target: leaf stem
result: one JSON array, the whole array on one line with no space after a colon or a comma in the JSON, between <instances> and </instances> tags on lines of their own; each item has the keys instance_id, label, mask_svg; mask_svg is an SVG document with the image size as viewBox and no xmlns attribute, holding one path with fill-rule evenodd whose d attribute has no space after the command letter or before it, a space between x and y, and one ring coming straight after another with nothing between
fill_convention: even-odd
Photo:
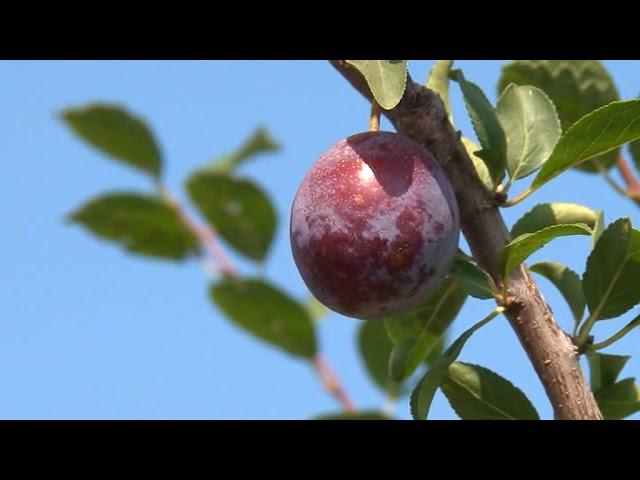
<instances>
[{"instance_id":1,"label":"leaf stem","mask_svg":"<svg viewBox=\"0 0 640 480\"><path fill-rule=\"evenodd\" d=\"M629 166L625 158L619 153L616 164L618 169L625 183L626 187L625 195L635 201L634 202L640 206L640 182L636 178L633 172Z\"/></svg>"},{"instance_id":2,"label":"leaf stem","mask_svg":"<svg viewBox=\"0 0 640 480\"><path fill-rule=\"evenodd\" d=\"M606 169L602 165L599 161L593 160L592 162L602 177L612 188L615 191L619 194L625 197L628 197L627 191L623 188L611 177Z\"/></svg>"},{"instance_id":3,"label":"leaf stem","mask_svg":"<svg viewBox=\"0 0 640 480\"><path fill-rule=\"evenodd\" d=\"M380 129L380 107L375 99L371 101L371 108L369 120L369 130L372 132L378 132Z\"/></svg>"},{"instance_id":4,"label":"leaf stem","mask_svg":"<svg viewBox=\"0 0 640 480\"><path fill-rule=\"evenodd\" d=\"M609 346L615 342L623 337L632 330L640 325L640 316L638 316L619 331L606 340L592 345L589 348L590 351L595 351L600 350Z\"/></svg>"},{"instance_id":5,"label":"leaf stem","mask_svg":"<svg viewBox=\"0 0 640 480\"><path fill-rule=\"evenodd\" d=\"M525 199L535 191L535 190L530 187L526 189L526 190L515 197L509 200L504 201L499 205L502 207L509 207L513 206L517 204Z\"/></svg>"},{"instance_id":6,"label":"leaf stem","mask_svg":"<svg viewBox=\"0 0 640 480\"><path fill-rule=\"evenodd\" d=\"M345 412L352 412L356 411L354 404L341 385L338 379L327 360L322 355L318 354L312 359L312 365L324 388L327 392L335 398Z\"/></svg>"}]
</instances>

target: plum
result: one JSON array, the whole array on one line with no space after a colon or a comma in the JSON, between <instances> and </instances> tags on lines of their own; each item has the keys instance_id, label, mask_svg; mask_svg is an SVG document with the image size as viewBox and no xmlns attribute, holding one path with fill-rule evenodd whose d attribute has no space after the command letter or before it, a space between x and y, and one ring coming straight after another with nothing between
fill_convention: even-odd
<instances>
[{"instance_id":1,"label":"plum","mask_svg":"<svg viewBox=\"0 0 640 480\"><path fill-rule=\"evenodd\" d=\"M421 304L441 283L453 262L459 239L459 213L455 196L445 173L429 152L407 138L397 133L379 131L360 133L349 137L332 146L315 162L301 183L291 208L290 235L293 257L304 282L317 299L327 307L346 316L362 319L377 319L407 312Z\"/></svg>"}]
</instances>

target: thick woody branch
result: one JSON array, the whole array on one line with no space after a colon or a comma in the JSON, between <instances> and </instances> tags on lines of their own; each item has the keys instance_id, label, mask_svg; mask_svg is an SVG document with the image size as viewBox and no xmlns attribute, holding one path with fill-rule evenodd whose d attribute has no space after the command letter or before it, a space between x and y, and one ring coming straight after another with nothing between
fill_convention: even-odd
<instances>
[{"instance_id":1,"label":"thick woody branch","mask_svg":"<svg viewBox=\"0 0 640 480\"><path fill-rule=\"evenodd\" d=\"M506 279L502 279L497 262L498 252L511 238L499 210L479 179L458 134L448 120L444 105L436 93L408 79L406 90L402 100L394 109L383 112L399 132L412 139L430 151L445 170L454 189L459 206L462 230L475 258L499 285L503 281L507 292L505 314L516 333L545 389L557 419L602 419L601 414L579 365L577 350L571 339L554 321L552 313L524 265L520 267ZM332 65L368 100L373 99L364 79L358 71L343 61L331 61Z\"/></svg>"}]
</instances>

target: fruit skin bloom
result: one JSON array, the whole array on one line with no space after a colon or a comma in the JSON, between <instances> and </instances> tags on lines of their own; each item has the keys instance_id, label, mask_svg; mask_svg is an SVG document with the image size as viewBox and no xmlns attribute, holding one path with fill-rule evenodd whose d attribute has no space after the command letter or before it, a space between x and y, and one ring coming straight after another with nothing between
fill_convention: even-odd
<instances>
[{"instance_id":1,"label":"fruit skin bloom","mask_svg":"<svg viewBox=\"0 0 640 480\"><path fill-rule=\"evenodd\" d=\"M317 299L329 308L347 316L363 319L379 319L406 312L420 305L441 283L453 262L459 239L459 213L454 193L445 174L430 153L404 136L390 132L365 132L348 137L329 148L313 165L301 183L292 206L290 226L290 235L293 257L304 282Z\"/></svg>"}]
</instances>

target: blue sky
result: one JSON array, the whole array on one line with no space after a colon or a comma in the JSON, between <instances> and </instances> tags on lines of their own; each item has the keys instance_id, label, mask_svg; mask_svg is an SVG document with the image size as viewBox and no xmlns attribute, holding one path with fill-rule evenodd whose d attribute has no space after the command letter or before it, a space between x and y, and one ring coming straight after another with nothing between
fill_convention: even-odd
<instances>
[{"instance_id":1,"label":"blue sky","mask_svg":"<svg viewBox=\"0 0 640 480\"><path fill-rule=\"evenodd\" d=\"M149 191L145 177L112 162L73 137L55 116L61 109L97 100L120 103L147 120L156 134L165 156L165 174L169 187L183 200L182 182L194 168L238 145L257 125L266 125L284 149L242 167L242 174L261 183L280 212L276 240L261 273L301 300L307 294L292 261L287 233L289 207L301 178L314 160L334 142L367 128L369 106L327 63L318 61L3 61L0 66L3 83L0 119L0 157L4 168L0 180L0 212L4 220L0 235L0 246L4 284L0 294L0 418L134 418L299 419L338 409L323 391L308 365L245 335L215 310L206 295L208 280L197 262L175 263L133 256L62 221L65 214L95 194L111 190ZM528 395L544 418L551 418L551 410L539 383L506 319L499 318L478 332L468 343L459 359L488 367L513 381ZM503 213L510 224L537 203L552 201L574 202L605 211L608 222L626 215L640 226L639 209L619 197L597 177L572 171L542 188L537 194ZM384 397L369 381L356 354L354 333L359 321L332 314L320 325L321 346L357 406L373 408L381 406ZM559 239L532 258L561 261L582 273L589 241L585 236ZM501 61L457 61L467 78L479 84L493 100ZM640 63L636 61L606 61L623 98L635 97L640 89ZM455 336L492 309L489 303L469 299L450 333ZM571 324L569 310L548 282L540 281L544 294L565 329ZM453 113L459 128L473 136L456 86L452 90ZM637 330L607 351L622 354L638 352ZM443 396L438 392L431 411L432 418L456 418ZM424 80L432 61L411 61L410 70L415 80ZM606 322L595 331L602 340L632 315ZM232 260L246 275L258 272L255 266L230 252ZM640 375L640 359L633 357L623 372L624 377ZM395 407L396 417L408 418L408 400L402 398Z\"/></svg>"}]
</instances>

